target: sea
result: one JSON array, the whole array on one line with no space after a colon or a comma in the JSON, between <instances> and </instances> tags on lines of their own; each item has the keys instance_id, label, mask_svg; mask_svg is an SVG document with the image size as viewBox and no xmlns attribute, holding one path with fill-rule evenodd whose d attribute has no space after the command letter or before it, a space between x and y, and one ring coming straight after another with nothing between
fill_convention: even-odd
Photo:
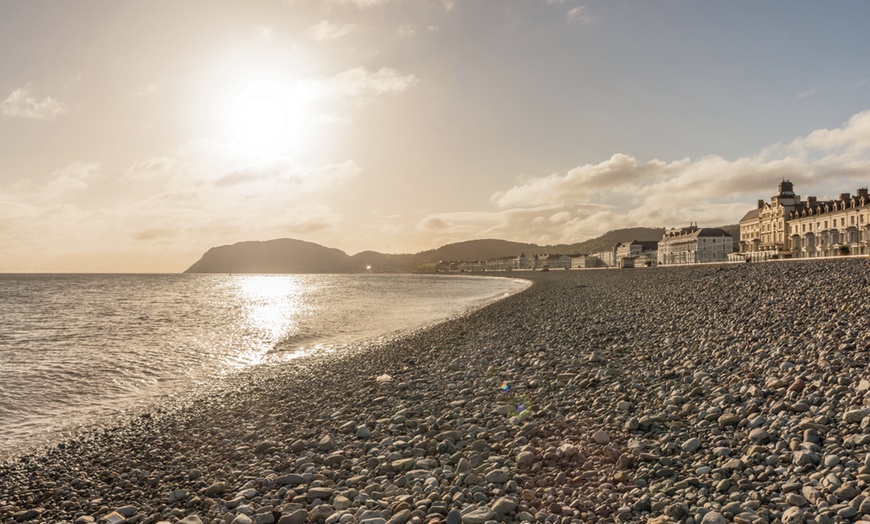
<instances>
[{"instance_id":1,"label":"sea","mask_svg":"<svg viewBox=\"0 0 870 524\"><path fill-rule=\"evenodd\" d=\"M304 365L304 355L321 354L341 359L342 348L424 327L517 292L529 284L519 279L449 275L358 275L0 274L0 461L63 434L64 430L187 389L191 384L206 381L253 366L279 364Z\"/></svg>"}]
</instances>

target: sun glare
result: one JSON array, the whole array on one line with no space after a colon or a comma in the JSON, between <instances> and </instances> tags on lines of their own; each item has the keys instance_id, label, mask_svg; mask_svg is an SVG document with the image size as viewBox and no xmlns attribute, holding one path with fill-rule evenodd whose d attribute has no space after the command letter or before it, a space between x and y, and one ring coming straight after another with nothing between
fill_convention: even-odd
<instances>
[{"instance_id":1,"label":"sun glare","mask_svg":"<svg viewBox=\"0 0 870 524\"><path fill-rule=\"evenodd\" d=\"M264 82L252 82L243 87L234 97L230 113L230 131L238 145L252 153L264 156L277 156L292 148L299 140L302 133L304 118L300 101L295 97L291 88Z\"/></svg>"}]
</instances>

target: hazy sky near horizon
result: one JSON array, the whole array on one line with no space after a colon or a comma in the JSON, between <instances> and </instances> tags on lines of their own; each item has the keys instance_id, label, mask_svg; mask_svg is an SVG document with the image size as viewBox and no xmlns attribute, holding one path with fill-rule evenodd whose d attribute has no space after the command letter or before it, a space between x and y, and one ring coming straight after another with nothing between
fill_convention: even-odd
<instances>
[{"instance_id":1,"label":"hazy sky near horizon","mask_svg":"<svg viewBox=\"0 0 870 524\"><path fill-rule=\"evenodd\" d=\"M670 1L490 0L80 1L0 1L0 211L0 271L182 272L210 247L248 240L294 237L347 251L414 252L461 240L495 238L544 244L579 242L619 227L666 227L735 224L758 198L769 199L781 179L790 178L801 196L832 197L870 184L870 3L863 1Z\"/></svg>"}]
</instances>

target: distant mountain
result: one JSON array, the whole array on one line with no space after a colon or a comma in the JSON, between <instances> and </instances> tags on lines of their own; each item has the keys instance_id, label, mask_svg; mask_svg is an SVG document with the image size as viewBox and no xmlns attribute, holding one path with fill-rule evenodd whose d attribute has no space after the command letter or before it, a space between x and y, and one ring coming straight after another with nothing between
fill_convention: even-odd
<instances>
[{"instance_id":1,"label":"distant mountain","mask_svg":"<svg viewBox=\"0 0 870 524\"><path fill-rule=\"evenodd\" d=\"M628 243L634 241L657 241L662 239L665 229L663 228L655 228L635 227L610 231L599 237L582 242L574 245L576 252L584 254L588 254L605 251L611 248L618 243Z\"/></svg>"},{"instance_id":2,"label":"distant mountain","mask_svg":"<svg viewBox=\"0 0 870 524\"><path fill-rule=\"evenodd\" d=\"M611 231L597 238L574 244L563 244L546 246L494 239L473 240L449 244L436 249L413 254L384 254L372 251L366 251L350 256L338 249L324 247L314 243L291 239L240 242L232 245L211 248L184 273L355 273L367 271L382 272L401 272L433 270L436 263L454 261L479 261L518 256L521 252L529 256L537 254L588 254L608 250L618 243L637 241L656 241L662 238L665 228L629 228ZM721 226L736 237L739 232L737 226Z\"/></svg>"},{"instance_id":3,"label":"distant mountain","mask_svg":"<svg viewBox=\"0 0 870 524\"><path fill-rule=\"evenodd\" d=\"M351 258L341 250L324 247L314 243L291 239L280 239L267 241L249 241L209 249L198 261L185 271L185 273L317 273L348 272Z\"/></svg>"},{"instance_id":4,"label":"distant mountain","mask_svg":"<svg viewBox=\"0 0 870 524\"><path fill-rule=\"evenodd\" d=\"M732 224L730 225L718 226L719 228L724 230L732 236L735 242L739 242L740 233L739 228L739 224Z\"/></svg>"}]
</instances>

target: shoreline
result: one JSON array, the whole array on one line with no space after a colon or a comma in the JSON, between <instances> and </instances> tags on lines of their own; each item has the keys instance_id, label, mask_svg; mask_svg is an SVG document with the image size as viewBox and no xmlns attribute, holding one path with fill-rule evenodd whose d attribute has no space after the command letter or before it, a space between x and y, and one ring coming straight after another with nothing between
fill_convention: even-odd
<instances>
[{"instance_id":1,"label":"shoreline","mask_svg":"<svg viewBox=\"0 0 870 524\"><path fill-rule=\"evenodd\" d=\"M43 401L34 417L27 418L29 403L26 385L40 382L27 380L11 399L0 419L8 423L7 431L0 433L0 463L15 457L36 452L41 447L64 440L66 435L78 433L93 425L130 413L143 412L158 399L188 388L191 383L199 384L217 380L244 367L234 360L231 352L223 351L219 358L202 356L188 368L182 369L165 366L160 370L147 375L152 381L138 383L143 374L134 373L129 383L136 383L136 388L122 388L121 392L103 391L114 396L103 399L89 397L90 404L55 395L55 407ZM318 323L296 319L291 323L302 325L308 335L303 337L293 334L275 339L268 350L264 344L257 345L256 353L257 365L295 359L305 354L342 352L343 348L381 339L389 339L445 321L525 288L528 281L516 279L509 281L481 281L479 277L466 276L466 282L474 283L457 285L442 279L429 281L425 275L396 276L395 286L404 290L406 281L418 282L425 286L422 290L459 289L468 285L475 289L465 300L449 290L446 294L459 300L437 303L429 301L425 307L415 306L419 314L406 314L398 309L409 302L413 305L417 299L396 301L398 318L405 319L393 321L389 313L359 312L371 321L354 326L355 308L329 308L333 313L322 317L341 318L339 322L325 321L340 329L311 330L310 326ZM90 365L80 365L74 378L81 377L84 389L98 383L111 388L105 381L125 377L115 374L121 362L109 360L100 373L92 373ZM135 355L135 348L141 346L158 347L176 342L144 335L114 345L122 353ZM155 366L139 357L133 357L122 363L147 370ZM208 355L211 349L202 347L203 351L187 351L192 355ZM358 303L358 307L368 307L377 296L372 295L370 299ZM65 381L57 386L70 390L75 381ZM100 333L95 332L87 339L101 342ZM394 282L392 277L385 281L384 276L373 276L378 282ZM39 365L53 364L37 358ZM241 353L248 346L235 345ZM18 406L24 414L16 419ZM232 319L243 327L245 320ZM337 316L335 310L348 317ZM176 282L171 279L158 282ZM198 328L187 323L188 328ZM191 332L186 328L178 331Z\"/></svg>"},{"instance_id":2,"label":"shoreline","mask_svg":"<svg viewBox=\"0 0 870 524\"><path fill-rule=\"evenodd\" d=\"M856 260L693 267L667 272L549 272L508 277L533 279L533 286L467 314L405 336L353 349L342 359L249 370L187 396L163 399L158 410L90 431L43 452L0 466L0 522L119 520L133 523L168 522L326 522L353 523L484 522L772 522L800 516L813 522L870 520L870 397L863 381L870 358L870 338L865 327L870 311L870 264Z\"/></svg>"}]
</instances>

